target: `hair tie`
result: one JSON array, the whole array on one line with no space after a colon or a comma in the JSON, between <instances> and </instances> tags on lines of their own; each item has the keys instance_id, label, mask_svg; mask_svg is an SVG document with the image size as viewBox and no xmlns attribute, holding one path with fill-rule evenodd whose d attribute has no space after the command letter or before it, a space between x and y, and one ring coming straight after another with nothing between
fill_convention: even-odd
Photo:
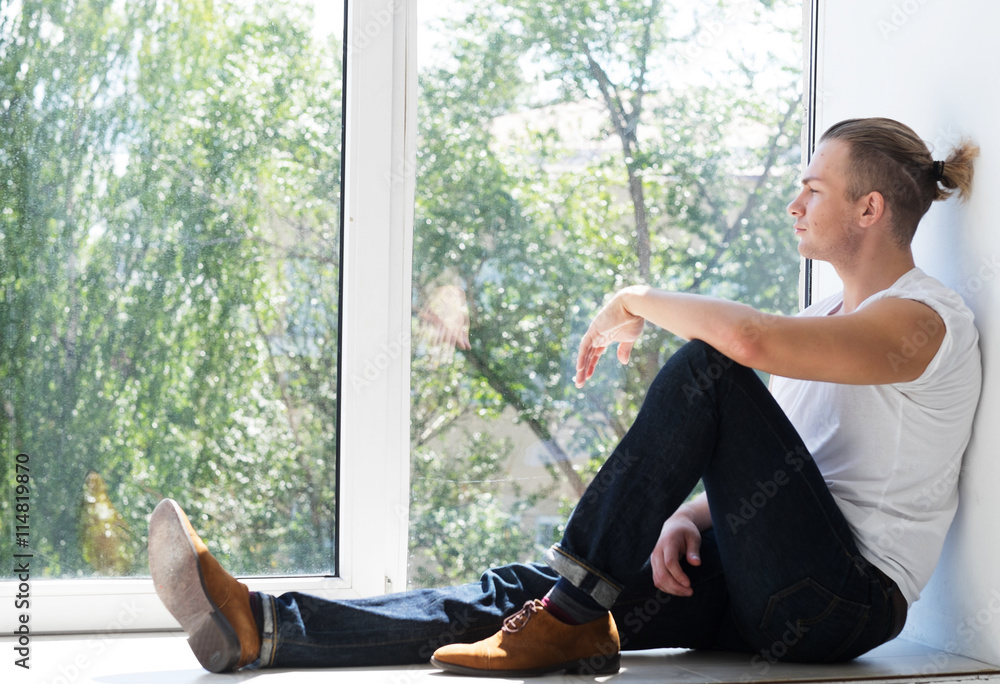
<instances>
[{"instance_id":1,"label":"hair tie","mask_svg":"<svg viewBox=\"0 0 1000 684\"><path fill-rule=\"evenodd\" d=\"M945 161L933 161L932 175L934 180L939 181L943 180L944 176Z\"/></svg>"}]
</instances>

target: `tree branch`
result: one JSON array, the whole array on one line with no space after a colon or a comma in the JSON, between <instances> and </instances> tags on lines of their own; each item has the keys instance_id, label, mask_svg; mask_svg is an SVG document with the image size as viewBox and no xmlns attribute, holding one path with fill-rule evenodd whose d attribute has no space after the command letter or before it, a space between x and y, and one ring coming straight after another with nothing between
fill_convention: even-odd
<instances>
[{"instance_id":1,"label":"tree branch","mask_svg":"<svg viewBox=\"0 0 1000 684\"><path fill-rule=\"evenodd\" d=\"M582 497L586 486L570 462L569 456L557 442L547 428L538 419L529 417L528 407L506 382L490 369L488 363L473 350L463 351L478 373L485 379L489 385L503 397L505 401L517 411L524 422L546 446L552 462L561 471L576 495Z\"/></svg>"},{"instance_id":2,"label":"tree branch","mask_svg":"<svg viewBox=\"0 0 1000 684\"><path fill-rule=\"evenodd\" d=\"M624 105L619 96L616 87L607 74L594 57L589 46L584 45L584 53L588 62L588 67L591 74L597 82L606 106L610 115L616 132L622 141L626 156L631 156L631 151L630 141L627 131L628 118L624 109Z\"/></svg>"},{"instance_id":3,"label":"tree branch","mask_svg":"<svg viewBox=\"0 0 1000 684\"><path fill-rule=\"evenodd\" d=\"M648 56L651 49L652 37L652 26L659 13L660 0L653 0L644 28L643 37L638 54L639 70L636 82L636 88L632 98L630 114L628 118L627 128L634 137L640 120L639 116L642 110L642 100L644 96L645 77L648 70Z\"/></svg>"},{"instance_id":4,"label":"tree branch","mask_svg":"<svg viewBox=\"0 0 1000 684\"><path fill-rule=\"evenodd\" d=\"M742 209L731 225L728 226L712 257L701 272L697 274L688 290L692 292L697 291L707 276L718 263L727 249L729 244L737 235L742 228L743 221L749 219L751 213L756 207L761 190L767 181L780 149L779 140L784 133L794 113L796 103L792 102L785 113L776 132L770 141L768 151L765 157L764 169L747 198ZM708 190L703 190L706 196Z\"/></svg>"},{"instance_id":5,"label":"tree branch","mask_svg":"<svg viewBox=\"0 0 1000 684\"><path fill-rule=\"evenodd\" d=\"M615 130L621 141L628 179L629 192L632 201L636 226L636 251L639 264L639 274L643 280L648 281L651 273L650 263L651 256L649 230L645 207L644 190L635 160L636 132L640 111L635 109L627 113L617 91L604 70L593 56L589 46L585 46L584 50L591 74L597 82ZM633 102L641 105L641 96Z\"/></svg>"}]
</instances>

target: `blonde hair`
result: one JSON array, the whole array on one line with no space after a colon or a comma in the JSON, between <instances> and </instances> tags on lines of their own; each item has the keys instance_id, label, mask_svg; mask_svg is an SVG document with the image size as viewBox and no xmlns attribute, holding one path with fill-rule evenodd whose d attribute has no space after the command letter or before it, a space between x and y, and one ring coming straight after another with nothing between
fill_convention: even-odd
<instances>
[{"instance_id":1,"label":"blonde hair","mask_svg":"<svg viewBox=\"0 0 1000 684\"><path fill-rule=\"evenodd\" d=\"M910 243L920 220L934 201L946 199L956 192L963 202L970 195L973 176L973 161L979 154L979 147L969 140L962 140L943 162L935 162L926 144L912 129L897 121L886 118L847 119L831 126L822 136L820 141L841 140L850 144L849 161L848 197L853 202L870 192L877 191L882 195L890 212L896 239L902 247Z\"/></svg>"}]
</instances>

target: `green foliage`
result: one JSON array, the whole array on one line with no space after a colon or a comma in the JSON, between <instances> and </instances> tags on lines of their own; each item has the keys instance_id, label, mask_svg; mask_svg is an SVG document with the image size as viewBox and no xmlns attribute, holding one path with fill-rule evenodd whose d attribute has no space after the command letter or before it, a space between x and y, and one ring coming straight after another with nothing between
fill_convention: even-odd
<instances>
[{"instance_id":1,"label":"green foliage","mask_svg":"<svg viewBox=\"0 0 1000 684\"><path fill-rule=\"evenodd\" d=\"M315 40L309 10L292 1L213 0L24 0L18 13L0 2L0 472L10 483L13 453L30 452L33 490L32 543L44 575L144 574L146 517L161 496L177 497L228 568L238 573L331 572L334 552L341 91L340 44ZM699 28L726 16L737 2L708 3L689 18L680 3L505 0L474 4L469 16L446 22L445 60L420 74L418 183L415 214L411 544L416 584L472 580L489 564L537 558L539 538L526 523L544 497L558 497L564 514L632 421L651 376L681 341L649 329L627 369L607 360L584 391L572 386L577 341L606 294L633 282L734 298L773 312L794 311L798 263L783 207L798 170L798 68L734 53L707 85L689 77ZM541 485L510 481L512 422L544 444L548 460ZM462 293L470 348L443 350L432 323L441 291ZM583 144L567 131L566 108L583 104L597 114ZM787 3L776 0L752 8L764 25ZM0 555L13 553L11 535L1 536ZM11 521L11 501L2 499L0 513Z\"/></svg>"},{"instance_id":2,"label":"green foliage","mask_svg":"<svg viewBox=\"0 0 1000 684\"><path fill-rule=\"evenodd\" d=\"M418 553L410 567L410 583L420 586L442 586L466 581L479 576L485 568L516 561L530 561L545 548L535 543L534 537L517 523L519 516L547 491L524 497L516 482L511 482L506 474L512 446L506 441L481 432L466 432L462 453L444 454L425 447L415 448L412 458L410 543ZM512 509L503 502L503 489L510 487L517 502Z\"/></svg>"},{"instance_id":3,"label":"green foliage","mask_svg":"<svg viewBox=\"0 0 1000 684\"><path fill-rule=\"evenodd\" d=\"M28 0L18 16L5 15L0 35L2 172L0 239L0 347L5 419L0 430L5 453L31 453L33 496L32 541L40 573L57 577L113 571L95 562L93 526L81 520L87 472L93 471L107 483L107 500L120 514L129 567L113 567L116 574L146 573L144 533L149 513L160 497L176 497L233 571L257 573L332 569L334 479L340 99L338 45L315 45L306 12L287 2L254 4L209 1L105 3Z\"/></svg>"},{"instance_id":4,"label":"green foliage","mask_svg":"<svg viewBox=\"0 0 1000 684\"><path fill-rule=\"evenodd\" d=\"M534 535L524 529L518 548L498 508L495 483L482 484L479 507L425 488L431 462L440 481L464 480L463 493L477 486L463 471L489 442L467 438L473 419L486 420L495 435L509 434L512 423L530 430L549 450L550 489L561 485L564 515L633 420L650 379L682 341L649 327L626 369L607 359L583 391L572 386L577 342L605 296L627 284L645 282L671 290L696 292L736 299L768 311L790 313L796 309L798 261L784 208L799 171L800 77L796 67L735 56L704 85L680 78L693 69L684 48L698 37L675 28L680 10L669 3L508 0L471 9L469 16L443 23L442 66L422 70L414 259L415 309L421 310L442 282L462 288L468 303L470 349L458 351L449 364L429 363L430 349L417 345L413 361L413 478L421 500L411 508L411 548L418 556L416 584L474 580L484 568L465 559L500 562L538 558ZM567 140L562 106L588 101L601 120L582 151L579 140ZM720 3L695 18L694 25L728 16L735 3ZM510 526L529 512L524 501L508 493ZM458 546L455 537L467 538L474 521L482 526L471 543ZM484 553L483 547L507 550L508 555ZM768 22L767 10L758 9L758 22ZM437 572L426 573L428 553ZM498 446L491 459L505 460Z\"/></svg>"}]
</instances>

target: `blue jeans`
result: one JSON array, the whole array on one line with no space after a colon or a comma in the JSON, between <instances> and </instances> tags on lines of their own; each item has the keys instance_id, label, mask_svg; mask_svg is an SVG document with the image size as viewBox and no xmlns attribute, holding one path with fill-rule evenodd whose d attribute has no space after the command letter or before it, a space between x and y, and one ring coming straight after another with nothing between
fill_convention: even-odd
<instances>
[{"instance_id":1,"label":"blue jeans","mask_svg":"<svg viewBox=\"0 0 1000 684\"><path fill-rule=\"evenodd\" d=\"M848 526L803 442L756 374L703 343L693 341L672 356L652 384L634 424L592 482L568 521L564 538L545 555L548 565L516 564L487 570L479 583L398 593L360 600L331 601L297 593L263 597L265 621L260 665L274 667L315 667L393 665L426 662L437 647L454 641L475 642L498 631L504 617L546 593L561 575L613 612L624 650L669 647L725 649L753 653L752 663L762 666L781 660L820 662L851 659L892 638L902 627L897 586L860 555ZM668 596L653 586L649 558L664 520L686 499L700 478L704 482L714 527L703 535L700 567L686 566L694 590L691 597Z\"/></svg>"}]
</instances>

